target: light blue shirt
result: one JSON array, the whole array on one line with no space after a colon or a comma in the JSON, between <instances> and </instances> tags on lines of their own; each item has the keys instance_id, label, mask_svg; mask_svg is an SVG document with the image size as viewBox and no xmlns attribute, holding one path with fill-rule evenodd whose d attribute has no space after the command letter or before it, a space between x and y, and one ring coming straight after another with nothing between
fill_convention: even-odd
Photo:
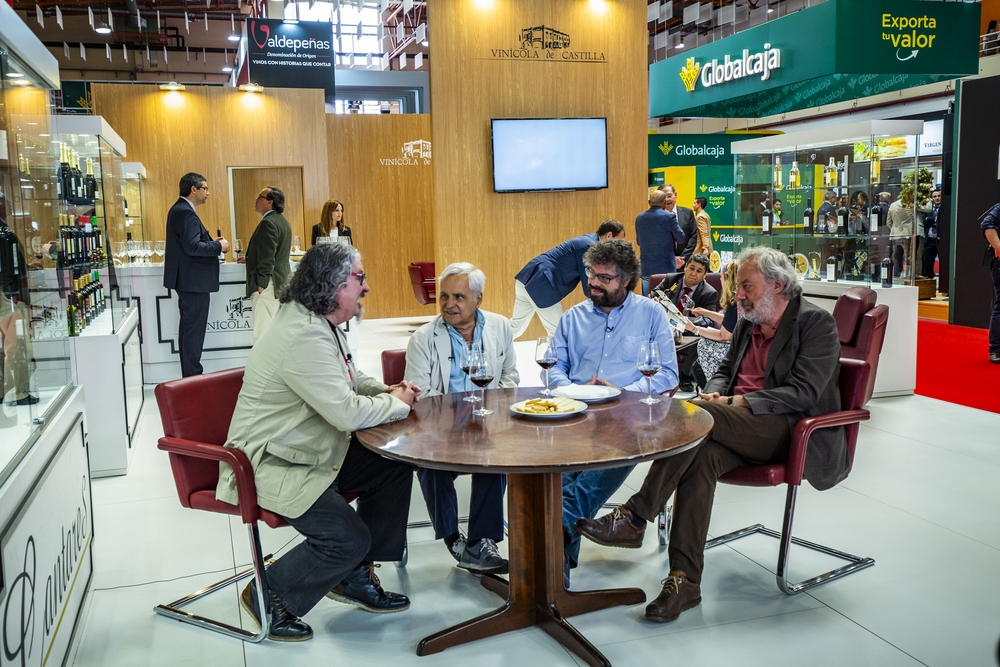
<instances>
[{"instance_id":1,"label":"light blue shirt","mask_svg":"<svg viewBox=\"0 0 1000 667\"><path fill-rule=\"evenodd\" d=\"M630 291L623 304L607 315L589 300L576 305L561 317L553 341L559 360L550 370L550 380L553 386L572 384L586 384L595 376L624 390L645 392L647 388L645 377L637 370L637 356L641 341L654 340L659 343L662 368L652 379L652 392L664 393L678 385L678 370L672 332L664 307L650 299L638 297Z\"/></svg>"},{"instance_id":2,"label":"light blue shirt","mask_svg":"<svg viewBox=\"0 0 1000 667\"><path fill-rule=\"evenodd\" d=\"M468 348L468 344L459 332L450 325L445 323L446 328L449 334L451 346L451 360L448 393L457 393L476 390L477 388L471 381L468 376L461 368L461 361L464 350ZM486 317L477 308L476 315L476 323L473 335L473 344L482 344L482 335ZM501 369L494 369L498 376Z\"/></svg>"}]
</instances>

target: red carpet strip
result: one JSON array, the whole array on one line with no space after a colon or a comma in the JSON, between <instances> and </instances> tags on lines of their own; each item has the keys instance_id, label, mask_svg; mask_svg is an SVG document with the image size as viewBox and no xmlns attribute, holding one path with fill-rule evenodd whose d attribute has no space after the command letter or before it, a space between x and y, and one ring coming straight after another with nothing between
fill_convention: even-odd
<instances>
[{"instance_id":1,"label":"red carpet strip","mask_svg":"<svg viewBox=\"0 0 1000 667\"><path fill-rule=\"evenodd\" d=\"M992 412L1000 413L1000 364L989 363L987 330L953 325L926 319L918 319L916 394Z\"/></svg>"}]
</instances>

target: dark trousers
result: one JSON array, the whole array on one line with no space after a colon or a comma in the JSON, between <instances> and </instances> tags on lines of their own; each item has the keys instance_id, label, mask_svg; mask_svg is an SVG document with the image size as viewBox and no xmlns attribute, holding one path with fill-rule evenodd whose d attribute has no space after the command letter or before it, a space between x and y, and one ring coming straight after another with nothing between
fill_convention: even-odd
<instances>
[{"instance_id":1,"label":"dark trousers","mask_svg":"<svg viewBox=\"0 0 1000 667\"><path fill-rule=\"evenodd\" d=\"M471 477L471 489L468 537L470 542L484 538L490 538L498 542L503 539L503 496L506 485L506 475L473 473ZM417 474L435 533L435 539L442 539L458 532L458 505L454 482L459 472L419 468Z\"/></svg>"},{"instance_id":2,"label":"dark trousers","mask_svg":"<svg viewBox=\"0 0 1000 667\"><path fill-rule=\"evenodd\" d=\"M203 368L200 361L202 353L206 331L210 302L210 294L206 292L192 292L176 291L180 318L178 330L178 340L182 377L203 374Z\"/></svg>"},{"instance_id":3,"label":"dark trousers","mask_svg":"<svg viewBox=\"0 0 1000 667\"><path fill-rule=\"evenodd\" d=\"M268 585L291 613L301 618L329 591L363 561L395 561L401 559L406 540L406 527L412 481L412 467L386 459L372 452L353 438L336 481L298 518L283 518L307 539L275 562L266 570ZM356 512L341 494L358 494Z\"/></svg>"},{"instance_id":4,"label":"dark trousers","mask_svg":"<svg viewBox=\"0 0 1000 667\"><path fill-rule=\"evenodd\" d=\"M925 238L922 256L922 269L921 274L926 277L933 278L935 277L934 265L938 252L937 238Z\"/></svg>"},{"instance_id":5,"label":"dark trousers","mask_svg":"<svg viewBox=\"0 0 1000 667\"><path fill-rule=\"evenodd\" d=\"M755 415L748 409L698 401L694 403L709 412L716 422L707 440L691 450L654 462L639 491L625 503L632 512L649 521L654 520L673 492L677 492L674 508L668 554L671 569L681 570L694 582L700 582L704 564L704 553L717 479L725 473L741 465L769 463L786 460L790 438L790 429L785 415Z\"/></svg>"},{"instance_id":6,"label":"dark trousers","mask_svg":"<svg viewBox=\"0 0 1000 667\"><path fill-rule=\"evenodd\" d=\"M994 291L994 303L990 319L988 339L990 352L1000 352L1000 260L994 259L991 265L991 273Z\"/></svg>"}]
</instances>

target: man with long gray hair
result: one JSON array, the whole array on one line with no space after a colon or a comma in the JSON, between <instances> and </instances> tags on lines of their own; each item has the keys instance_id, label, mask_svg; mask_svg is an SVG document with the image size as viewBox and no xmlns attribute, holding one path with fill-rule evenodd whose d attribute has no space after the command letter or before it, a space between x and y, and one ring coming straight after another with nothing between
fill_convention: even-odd
<instances>
[{"instance_id":1,"label":"man with long gray hair","mask_svg":"<svg viewBox=\"0 0 1000 667\"><path fill-rule=\"evenodd\" d=\"M421 389L405 381L391 388L357 370L340 324L361 315L361 300L369 290L359 252L347 244L322 244L308 250L280 296L281 306L266 333L252 348L225 447L243 450L253 465L258 505L279 515L307 538L267 568L262 611L255 580L241 594L241 605L259 622L261 612L270 614L270 638L279 641L302 641L312 637L312 629L300 619L324 596L377 613L402 611L410 605L406 596L384 591L374 573L374 561L398 561L403 553L412 479L411 467L381 457L365 448L353 435L356 431L407 417ZM221 464L216 498L234 505L239 501L234 476L229 467ZM352 509L342 494L358 495L358 510Z\"/></svg>"},{"instance_id":2,"label":"man with long gray hair","mask_svg":"<svg viewBox=\"0 0 1000 667\"><path fill-rule=\"evenodd\" d=\"M739 255L737 301L744 313L734 330L729 352L695 404L709 412L716 422L708 438L695 448L654 462L639 492L609 514L597 519L580 518L575 525L582 535L602 545L635 548L641 545L647 521L654 519L675 490L677 494L669 547L670 572L657 599L646 608L646 619L661 622L674 621L681 612L699 604L705 546L717 479L738 466L786 461L793 426L802 418L840 410L839 375L840 345L835 321L828 312L805 300L791 262L781 253L770 248L752 247ZM848 456L844 428L817 429L810 437L804 475L819 490L830 488L848 475Z\"/></svg>"},{"instance_id":3,"label":"man with long gray hair","mask_svg":"<svg viewBox=\"0 0 1000 667\"><path fill-rule=\"evenodd\" d=\"M489 388L516 388L519 382L511 325L507 318L481 309L485 278L484 272L469 263L452 263L438 277L437 299L441 314L415 331L408 344L404 378L421 386L424 396L473 391L475 387L463 370L463 356L472 348L482 349L495 374ZM442 539L460 567L476 573L507 574L508 562L500 555L496 543L503 539L503 497L506 477L498 474L472 473L468 537L463 537L459 531L457 497L454 486L455 472L420 468L418 476L437 539Z\"/></svg>"}]
</instances>

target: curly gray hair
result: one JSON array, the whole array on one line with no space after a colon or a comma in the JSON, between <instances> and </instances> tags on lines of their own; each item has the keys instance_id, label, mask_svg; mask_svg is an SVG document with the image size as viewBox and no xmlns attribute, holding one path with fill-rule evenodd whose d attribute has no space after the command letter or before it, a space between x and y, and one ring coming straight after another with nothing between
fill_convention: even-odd
<instances>
[{"instance_id":1,"label":"curly gray hair","mask_svg":"<svg viewBox=\"0 0 1000 667\"><path fill-rule=\"evenodd\" d=\"M760 246L754 246L744 250L736 260L741 268L748 262L754 263L767 282L778 282L782 284L781 296L786 300L790 300L802 294L802 288L790 260L782 253L772 248Z\"/></svg>"},{"instance_id":2,"label":"curly gray hair","mask_svg":"<svg viewBox=\"0 0 1000 667\"><path fill-rule=\"evenodd\" d=\"M339 306L336 297L337 290L349 280L353 265L361 259L361 255L353 246L342 243L330 243L313 246L305 253L280 295L280 303L295 301L301 303L306 309L319 315L324 316L334 311Z\"/></svg>"}]
</instances>

